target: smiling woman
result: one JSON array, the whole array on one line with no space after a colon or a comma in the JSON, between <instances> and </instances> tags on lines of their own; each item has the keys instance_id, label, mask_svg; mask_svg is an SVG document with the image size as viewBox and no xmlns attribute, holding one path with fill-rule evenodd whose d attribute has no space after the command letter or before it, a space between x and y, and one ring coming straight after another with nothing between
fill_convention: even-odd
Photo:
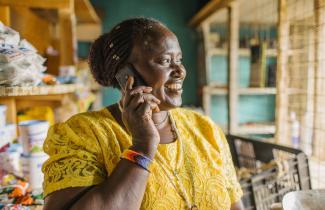
<instances>
[{"instance_id":1,"label":"smiling woman","mask_svg":"<svg viewBox=\"0 0 325 210\"><path fill-rule=\"evenodd\" d=\"M94 77L101 85L119 88L123 94L120 102L99 111L78 114L67 121L53 126L49 131L44 148L50 157L42 168L45 176L44 187L46 209L193 209L242 209L240 200L242 193L236 177L227 142L221 130L208 118L192 111L180 108L182 101L182 85L187 73L182 63L182 53L176 35L159 21L146 18L135 18L121 22L108 33L101 36L93 44L89 58L90 66ZM124 71L126 66L130 73L125 85L120 89L116 75ZM146 85L135 86L139 78L130 75L139 75Z\"/></svg>"}]
</instances>

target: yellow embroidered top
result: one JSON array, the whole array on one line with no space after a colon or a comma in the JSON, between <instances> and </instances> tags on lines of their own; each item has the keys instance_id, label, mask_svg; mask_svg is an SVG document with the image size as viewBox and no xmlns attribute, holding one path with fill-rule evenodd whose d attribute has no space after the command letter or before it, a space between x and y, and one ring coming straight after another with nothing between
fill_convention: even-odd
<instances>
[{"instance_id":1,"label":"yellow embroidered top","mask_svg":"<svg viewBox=\"0 0 325 210\"><path fill-rule=\"evenodd\" d=\"M181 183L176 185L178 187L182 185L188 198L201 209L230 209L231 204L240 200L242 193L240 186L237 180L228 145L223 132L209 118L195 112L185 109L179 108L171 110L171 115L175 121L180 137L175 142L168 144L160 144L153 163L150 167L151 171L142 203L141 209L161 210L186 209L186 205L173 186L171 180L176 181L171 170L176 170ZM43 148L50 158L43 164L44 181L43 186L45 195L58 190L71 187L96 185L104 181L118 163L122 152L131 145L131 137L117 122L106 108L99 111L82 113L74 116L66 122L54 125L50 129ZM194 185L195 192L194 201L192 190ZM189 172L193 174L193 181L191 181ZM166 168L165 172L162 167Z\"/></svg>"}]
</instances>

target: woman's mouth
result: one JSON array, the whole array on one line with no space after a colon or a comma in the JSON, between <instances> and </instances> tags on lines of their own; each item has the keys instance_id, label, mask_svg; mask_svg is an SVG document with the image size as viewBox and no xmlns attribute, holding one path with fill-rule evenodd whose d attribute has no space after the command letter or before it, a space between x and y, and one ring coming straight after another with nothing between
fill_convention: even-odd
<instances>
[{"instance_id":1,"label":"woman's mouth","mask_svg":"<svg viewBox=\"0 0 325 210\"><path fill-rule=\"evenodd\" d=\"M176 82L178 83L170 83L165 85L165 90L166 88L167 92L172 93L181 94L183 91L182 87L182 83Z\"/></svg>"}]
</instances>

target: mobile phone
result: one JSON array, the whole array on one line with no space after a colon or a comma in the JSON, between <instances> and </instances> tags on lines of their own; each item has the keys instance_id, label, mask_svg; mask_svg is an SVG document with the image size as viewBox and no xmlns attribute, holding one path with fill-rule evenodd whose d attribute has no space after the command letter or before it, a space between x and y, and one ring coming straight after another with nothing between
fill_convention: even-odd
<instances>
[{"instance_id":1,"label":"mobile phone","mask_svg":"<svg viewBox=\"0 0 325 210\"><path fill-rule=\"evenodd\" d=\"M134 82L133 87L142 86L147 86L145 81L144 80L134 67L130 64L128 64L119 70L115 76L121 88L121 90L124 90L127 82L127 80L129 76L133 76L134 80Z\"/></svg>"}]
</instances>

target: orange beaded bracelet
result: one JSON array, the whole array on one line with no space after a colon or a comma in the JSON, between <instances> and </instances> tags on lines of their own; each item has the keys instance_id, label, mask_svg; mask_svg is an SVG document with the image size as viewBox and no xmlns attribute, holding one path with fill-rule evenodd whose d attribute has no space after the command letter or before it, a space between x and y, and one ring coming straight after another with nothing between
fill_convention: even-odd
<instances>
[{"instance_id":1,"label":"orange beaded bracelet","mask_svg":"<svg viewBox=\"0 0 325 210\"><path fill-rule=\"evenodd\" d=\"M136 164L149 172L149 167L152 162L152 160L144 155L135 151L128 149L122 153L121 159L125 159L130 161Z\"/></svg>"}]
</instances>

